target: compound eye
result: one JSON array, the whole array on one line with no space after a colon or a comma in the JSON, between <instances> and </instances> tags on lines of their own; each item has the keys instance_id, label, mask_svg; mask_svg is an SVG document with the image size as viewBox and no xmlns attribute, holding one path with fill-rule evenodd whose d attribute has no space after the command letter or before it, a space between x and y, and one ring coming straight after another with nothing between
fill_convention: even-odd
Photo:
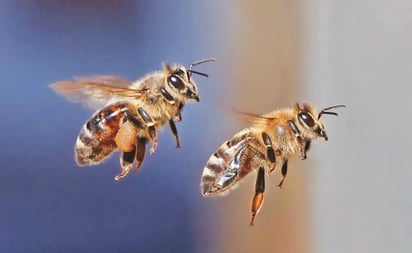
<instances>
[{"instance_id":1,"label":"compound eye","mask_svg":"<svg viewBox=\"0 0 412 253\"><path fill-rule=\"evenodd\" d=\"M171 74L173 75L170 75L167 79L169 85L178 90L180 90L184 88L185 86L181 78L175 74Z\"/></svg>"},{"instance_id":2,"label":"compound eye","mask_svg":"<svg viewBox=\"0 0 412 253\"><path fill-rule=\"evenodd\" d=\"M303 111L298 114L298 118L301 122L302 123L307 126L307 127L312 128L315 126L315 122L312 116L308 113Z\"/></svg>"},{"instance_id":3,"label":"compound eye","mask_svg":"<svg viewBox=\"0 0 412 253\"><path fill-rule=\"evenodd\" d=\"M178 69L173 73L179 76L184 77L185 73L186 72L181 69Z\"/></svg>"}]
</instances>

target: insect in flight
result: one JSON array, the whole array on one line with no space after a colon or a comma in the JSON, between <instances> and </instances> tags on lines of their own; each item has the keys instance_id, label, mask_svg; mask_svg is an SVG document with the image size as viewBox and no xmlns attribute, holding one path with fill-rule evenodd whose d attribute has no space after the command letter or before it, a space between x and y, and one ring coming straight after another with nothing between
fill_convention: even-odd
<instances>
[{"instance_id":1,"label":"insect in flight","mask_svg":"<svg viewBox=\"0 0 412 253\"><path fill-rule=\"evenodd\" d=\"M92 76L70 81L62 81L51 84L50 87L56 92L74 102L79 102L97 110L81 129L75 144L75 160L79 166L95 165L100 163L111 155L113 151L119 149L121 153L120 158L121 171L114 179L119 180L123 178L133 169L137 172L141 167L144 159L146 143L152 142L149 154L154 154L158 144L158 137L157 132L162 128L164 124L168 123L171 131L175 138L176 148L180 148L180 143L177 129L175 123L182 120L181 112L186 102L190 100L200 101L197 87L192 78L192 73L207 77L207 74L193 70L194 66L208 62L214 61L214 59L208 59L191 64L187 70L187 68L178 64L171 65L163 64L163 70L150 73L138 80L133 82L115 76Z\"/></svg>"},{"instance_id":2,"label":"insect in flight","mask_svg":"<svg viewBox=\"0 0 412 253\"><path fill-rule=\"evenodd\" d=\"M263 204L263 196L265 188L265 173L269 174L277 167L281 167L281 172L282 178L278 185L280 188L285 180L288 168L288 158L297 152L302 160L307 159L307 154L312 140L322 138L327 141L328 139L323 122L321 120L321 115L339 115L331 110L345 105L336 105L322 109L318 114L310 104L306 103L297 103L293 108L279 109L261 116L247 113L243 114L252 119L253 123L251 127L243 129L239 132L231 139L222 144L215 153L211 155L204 168L201 179L201 192L203 196L212 196L225 194L243 178L251 172L257 170L257 176L255 186L255 194L252 201L251 216L250 225L253 225L255 217Z\"/></svg>"}]
</instances>

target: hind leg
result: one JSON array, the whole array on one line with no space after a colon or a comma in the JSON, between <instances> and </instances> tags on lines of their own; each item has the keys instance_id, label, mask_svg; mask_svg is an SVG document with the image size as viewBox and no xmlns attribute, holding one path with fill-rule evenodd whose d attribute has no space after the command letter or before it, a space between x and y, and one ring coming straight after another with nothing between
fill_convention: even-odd
<instances>
[{"instance_id":1,"label":"hind leg","mask_svg":"<svg viewBox=\"0 0 412 253\"><path fill-rule=\"evenodd\" d=\"M140 171L140 169L143 163L145 155L145 149L147 141L148 141L146 137L142 136L139 136L137 139L137 149L135 157L136 163L136 168L133 170L136 172Z\"/></svg>"},{"instance_id":2,"label":"hind leg","mask_svg":"<svg viewBox=\"0 0 412 253\"><path fill-rule=\"evenodd\" d=\"M135 157L139 151L138 140L137 136L145 132L142 128L143 124L141 123L135 118L129 114L126 114L124 118L121 120L121 124L119 125L119 129L115 137L115 141L118 148L122 151L120 159L121 172L115 178L115 180L119 180L125 177L132 169L135 164Z\"/></svg>"},{"instance_id":3,"label":"hind leg","mask_svg":"<svg viewBox=\"0 0 412 253\"><path fill-rule=\"evenodd\" d=\"M136 154L136 146L132 151L126 152L122 152L120 159L121 171L114 179L117 181L125 177L131 170L133 168L135 156Z\"/></svg>"},{"instance_id":4,"label":"hind leg","mask_svg":"<svg viewBox=\"0 0 412 253\"><path fill-rule=\"evenodd\" d=\"M255 190L255 194L253 198L251 212L252 210L252 215L250 223L250 226L253 226L255 217L260 209L263 203L264 197L263 195L265 190L265 171L263 167L259 167L258 174L256 179Z\"/></svg>"}]
</instances>

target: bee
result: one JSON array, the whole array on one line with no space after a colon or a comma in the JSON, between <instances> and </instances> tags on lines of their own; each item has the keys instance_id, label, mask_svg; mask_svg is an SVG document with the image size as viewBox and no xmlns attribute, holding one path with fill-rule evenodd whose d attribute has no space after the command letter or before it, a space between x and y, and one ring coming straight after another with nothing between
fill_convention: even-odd
<instances>
[{"instance_id":1,"label":"bee","mask_svg":"<svg viewBox=\"0 0 412 253\"><path fill-rule=\"evenodd\" d=\"M193 70L194 66L208 62L214 61L214 58L192 63L188 68L178 64L170 65L165 63L162 70L150 73L138 80L133 82L115 76L91 76L70 81L60 81L49 85L55 92L74 102L79 102L97 110L82 127L76 141L75 148L75 160L79 166L94 165L99 164L109 157L116 149L120 150L120 162L121 172L115 176L114 180L119 180L125 177L133 168L136 172L140 170L145 156L146 143L153 142L148 153L153 154L158 146L158 132L167 122L175 139L176 149L180 147L179 135L175 123L182 120L182 111L186 102L192 100L199 102L200 100L197 87L192 78L192 73L207 77L207 74Z\"/></svg>"},{"instance_id":2,"label":"bee","mask_svg":"<svg viewBox=\"0 0 412 253\"><path fill-rule=\"evenodd\" d=\"M250 225L253 225L255 217L262 206L264 198L265 184L265 174L269 174L278 167L281 167L281 179L277 186L282 187L287 174L288 166L288 161L291 155L298 153L301 160L307 159L307 153L313 139L322 138L327 142L328 139L324 125L321 119L321 115L339 115L331 110L345 105L336 105L322 109L318 114L309 103L297 103L293 108L279 109L261 116L248 113L244 113L248 118L252 119L252 126L244 129L239 132L231 139L222 144L215 153L210 156L202 173L200 186L202 195L206 197L225 194L239 182L243 178L251 172L257 170L257 174L255 186L255 193L252 201Z\"/></svg>"}]
</instances>

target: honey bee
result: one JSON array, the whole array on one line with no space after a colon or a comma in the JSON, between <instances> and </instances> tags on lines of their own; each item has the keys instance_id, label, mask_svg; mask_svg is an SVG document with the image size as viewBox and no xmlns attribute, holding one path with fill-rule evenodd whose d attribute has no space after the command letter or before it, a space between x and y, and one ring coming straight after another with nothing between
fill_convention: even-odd
<instances>
[{"instance_id":1,"label":"honey bee","mask_svg":"<svg viewBox=\"0 0 412 253\"><path fill-rule=\"evenodd\" d=\"M74 102L79 102L97 110L82 127L76 141L75 148L75 160L79 166L99 164L111 155L117 149L121 151L120 160L121 172L114 179L119 180L125 177L133 168L136 172L140 170L145 156L145 148L147 143L152 142L150 154L154 153L158 145L158 137L157 132L168 122L171 131L175 138L176 148L180 148L180 143L177 129L175 123L182 120L181 113L186 102L192 100L199 102L198 88L192 78L192 73L207 77L207 74L193 70L194 66L208 62L214 61L214 58L192 63L188 69L178 64L171 65L163 64L163 70L150 73L138 80L133 82L115 76L92 76L70 81L60 81L49 85L56 92Z\"/></svg>"},{"instance_id":2,"label":"honey bee","mask_svg":"<svg viewBox=\"0 0 412 253\"><path fill-rule=\"evenodd\" d=\"M282 177L277 186L282 187L288 170L288 160L291 155L298 153L301 160L307 159L307 154L312 140L322 138L327 141L328 139L324 125L321 119L321 115L339 115L331 110L345 105L336 105L322 109L318 114L309 103L297 103L293 108L279 109L261 116L247 113L243 114L247 116L253 121L252 126L244 129L239 132L231 139L222 144L214 154L210 156L203 170L200 187L202 195L206 197L225 194L232 188L243 178L251 172L257 170L257 174L255 186L255 193L252 201L250 225L253 225L255 217L263 204L265 185L265 174L269 174L278 167L281 167L281 173Z\"/></svg>"}]
</instances>

